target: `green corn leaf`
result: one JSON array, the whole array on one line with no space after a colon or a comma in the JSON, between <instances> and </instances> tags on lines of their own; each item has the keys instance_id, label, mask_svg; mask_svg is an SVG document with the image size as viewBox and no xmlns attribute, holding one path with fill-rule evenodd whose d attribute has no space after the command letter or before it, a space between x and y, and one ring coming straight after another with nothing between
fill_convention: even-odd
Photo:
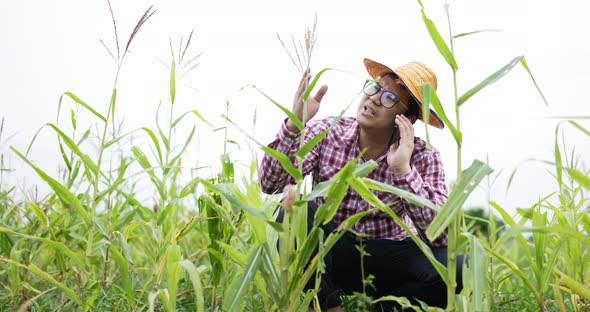
<instances>
[{"instance_id":1,"label":"green corn leaf","mask_svg":"<svg viewBox=\"0 0 590 312\"><path fill-rule=\"evenodd\" d=\"M464 270L464 274L463 278L470 287L472 295L472 300L470 300L470 311L476 311L478 310L489 311L489 305L488 294L489 290L487 278L488 266L488 257L479 239L470 233L464 232L460 234L467 238L469 245L469 258L468 265Z\"/></svg>"},{"instance_id":2,"label":"green corn leaf","mask_svg":"<svg viewBox=\"0 0 590 312\"><path fill-rule=\"evenodd\" d=\"M36 203L27 201L27 205L33 212L41 224L45 225L46 227L49 226L49 221L46 214L38 207ZM1 201L1 197L0 199Z\"/></svg>"},{"instance_id":3,"label":"green corn leaf","mask_svg":"<svg viewBox=\"0 0 590 312\"><path fill-rule=\"evenodd\" d=\"M215 127L205 119L199 111L195 109L195 110L190 111L202 121L211 127Z\"/></svg>"},{"instance_id":4,"label":"green corn leaf","mask_svg":"<svg viewBox=\"0 0 590 312\"><path fill-rule=\"evenodd\" d=\"M176 79L175 66L175 62L173 61L170 68L170 94L171 104L174 104L175 102L176 90Z\"/></svg>"},{"instance_id":5,"label":"green corn leaf","mask_svg":"<svg viewBox=\"0 0 590 312\"><path fill-rule=\"evenodd\" d=\"M230 259L236 263L237 264L243 267L246 265L247 261L246 255L245 255L237 249L234 247L230 245L220 241L219 246L226 252Z\"/></svg>"},{"instance_id":6,"label":"green corn leaf","mask_svg":"<svg viewBox=\"0 0 590 312\"><path fill-rule=\"evenodd\" d=\"M365 200L371 205L379 210L388 214L394 221L398 225L404 229L417 245L435 268L445 283L449 284L448 276L448 272L445 266L440 263L434 256L429 246L411 231L407 224L404 223L391 208L386 205L374 194L370 191L369 186L365 184L365 180L353 176L350 180L350 186Z\"/></svg>"},{"instance_id":7,"label":"green corn leaf","mask_svg":"<svg viewBox=\"0 0 590 312\"><path fill-rule=\"evenodd\" d=\"M72 206L81 216L87 225L90 226L92 223L92 219L86 208L80 202L77 197L73 194L64 186L36 166L29 160L17 150L11 146L11 150L16 153L19 157L35 170L38 175L53 189L56 194L63 202Z\"/></svg>"},{"instance_id":8,"label":"green corn leaf","mask_svg":"<svg viewBox=\"0 0 590 312\"><path fill-rule=\"evenodd\" d=\"M75 301L80 307L84 306L83 302L80 298L75 291L68 287L64 284L58 281L52 276L39 268L33 264L29 264L27 269L54 285L66 293L68 297Z\"/></svg>"},{"instance_id":9,"label":"green corn leaf","mask_svg":"<svg viewBox=\"0 0 590 312\"><path fill-rule=\"evenodd\" d=\"M255 86L252 87L259 92L276 106L287 115L300 131L303 131L304 127L305 127L302 121L298 118L288 109L278 103L271 98Z\"/></svg>"},{"instance_id":10,"label":"green corn leaf","mask_svg":"<svg viewBox=\"0 0 590 312\"><path fill-rule=\"evenodd\" d=\"M330 129L327 129L314 137L302 146L298 152L297 152L296 156L302 159L323 139L328 133Z\"/></svg>"},{"instance_id":11,"label":"green corn leaf","mask_svg":"<svg viewBox=\"0 0 590 312\"><path fill-rule=\"evenodd\" d=\"M565 168L566 172L578 183L583 187L588 190L590 190L590 180L589 176L581 172L574 168Z\"/></svg>"},{"instance_id":12,"label":"green corn leaf","mask_svg":"<svg viewBox=\"0 0 590 312\"><path fill-rule=\"evenodd\" d=\"M561 283L566 285L567 286L576 293L588 299L590 299L590 289L588 289L587 285L585 285L574 279L564 274L562 274L560 280Z\"/></svg>"},{"instance_id":13,"label":"green corn leaf","mask_svg":"<svg viewBox=\"0 0 590 312\"><path fill-rule=\"evenodd\" d=\"M46 124L50 127L56 131L61 138L66 144L83 162L86 168L88 168L96 177L99 172L97 167L95 163L91 159L89 156L81 152L75 142L56 126L52 124Z\"/></svg>"},{"instance_id":14,"label":"green corn leaf","mask_svg":"<svg viewBox=\"0 0 590 312\"><path fill-rule=\"evenodd\" d=\"M76 130L76 125L77 127L75 112L72 108L70 111L71 111L70 118L73 129Z\"/></svg>"},{"instance_id":15,"label":"green corn leaf","mask_svg":"<svg viewBox=\"0 0 590 312\"><path fill-rule=\"evenodd\" d=\"M543 100L546 106L548 106L548 102L545 97L540 88L538 84L534 78L530 70L526 61L525 57L523 56L520 61L520 62L523 67L527 72L531 78L536 88Z\"/></svg>"},{"instance_id":16,"label":"green corn leaf","mask_svg":"<svg viewBox=\"0 0 590 312\"><path fill-rule=\"evenodd\" d=\"M488 175L493 171L487 164L475 159L471 166L463 172L459 181L454 187L446 203L438 213L433 220L426 231L427 238L432 240L438 237L449 225L460 211L464 203L473 190L477 187L483 178Z\"/></svg>"},{"instance_id":17,"label":"green corn leaf","mask_svg":"<svg viewBox=\"0 0 590 312\"><path fill-rule=\"evenodd\" d=\"M348 181L356 168L356 163L359 159L353 159L346 164L332 179L330 186L327 191L325 202L317 210L314 222L314 226L324 225L330 222L336 213L341 203L344 198L349 187Z\"/></svg>"},{"instance_id":18,"label":"green corn leaf","mask_svg":"<svg viewBox=\"0 0 590 312\"><path fill-rule=\"evenodd\" d=\"M184 152L191 142L196 130L196 127L194 126L191 131L184 144L182 148L176 156L172 159L168 165L169 166L174 166L175 164L180 158L184 153Z\"/></svg>"},{"instance_id":19,"label":"green corn leaf","mask_svg":"<svg viewBox=\"0 0 590 312\"><path fill-rule=\"evenodd\" d=\"M107 119L95 110L89 105L87 104L74 94L73 93L68 91L61 95L59 101L61 106L62 99L64 95L65 95L73 100L80 105L85 108L106 123Z\"/></svg>"},{"instance_id":20,"label":"green corn leaf","mask_svg":"<svg viewBox=\"0 0 590 312\"><path fill-rule=\"evenodd\" d=\"M590 131L585 128L578 123L572 120L567 121L574 126L579 130L588 136L590 136Z\"/></svg>"},{"instance_id":21,"label":"green corn leaf","mask_svg":"<svg viewBox=\"0 0 590 312\"><path fill-rule=\"evenodd\" d=\"M266 216L259 210L251 206L246 202L240 199L236 194L240 192L235 184L221 183L216 185L212 184L208 181L201 179L201 183L208 188L212 190L216 190L220 194L221 194L235 207L245 211L254 216L263 220L266 220Z\"/></svg>"},{"instance_id":22,"label":"green corn leaf","mask_svg":"<svg viewBox=\"0 0 590 312\"><path fill-rule=\"evenodd\" d=\"M263 246L261 245L253 249L248 258L247 264L244 268L244 271L239 278L234 281L229 288L223 303L224 310L230 312L239 311L243 311L244 297L259 268L263 252Z\"/></svg>"},{"instance_id":23,"label":"green corn leaf","mask_svg":"<svg viewBox=\"0 0 590 312\"><path fill-rule=\"evenodd\" d=\"M13 231L5 227L0 226L0 232L16 236L19 236L29 240L38 241L47 245L62 253L70 259L77 265L81 268L85 268L86 266L83 258L80 254L76 253L69 248L63 243L46 238L34 236Z\"/></svg>"},{"instance_id":24,"label":"green corn leaf","mask_svg":"<svg viewBox=\"0 0 590 312\"><path fill-rule=\"evenodd\" d=\"M151 139L153 144L156 149L158 156L159 162L162 166L163 165L163 161L161 148L158 140L154 132L150 129L146 127L144 127L141 129L145 131Z\"/></svg>"},{"instance_id":25,"label":"green corn leaf","mask_svg":"<svg viewBox=\"0 0 590 312\"><path fill-rule=\"evenodd\" d=\"M135 158L143 169L153 169L152 168L152 166L144 152L139 148L139 147L136 146L132 147L132 153L134 154ZM150 172L152 171L151 170L149 170L147 174L154 174Z\"/></svg>"},{"instance_id":26,"label":"green corn leaf","mask_svg":"<svg viewBox=\"0 0 590 312\"><path fill-rule=\"evenodd\" d=\"M200 275L198 270L192 262L187 260L185 260L178 262L188 273L195 292L195 303L197 312L204 312L205 310L203 287L201 281Z\"/></svg>"},{"instance_id":27,"label":"green corn leaf","mask_svg":"<svg viewBox=\"0 0 590 312\"><path fill-rule=\"evenodd\" d=\"M166 265L167 271L167 285L169 305L169 311L176 311L176 305L177 285L180 278L180 267L179 263L181 259L181 255L179 246L174 244L169 246L166 253L167 257Z\"/></svg>"},{"instance_id":28,"label":"green corn leaf","mask_svg":"<svg viewBox=\"0 0 590 312\"><path fill-rule=\"evenodd\" d=\"M179 195L179 198L183 198L195 192L195 189L198 184L200 180L200 177L196 177L187 183L183 189L181 191Z\"/></svg>"},{"instance_id":29,"label":"green corn leaf","mask_svg":"<svg viewBox=\"0 0 590 312\"><path fill-rule=\"evenodd\" d=\"M261 149L270 156L277 159L282 166L285 171L291 175L297 182L303 180L303 176L298 170L292 163L290 159L284 154L269 147L265 146L261 146Z\"/></svg>"},{"instance_id":30,"label":"green corn leaf","mask_svg":"<svg viewBox=\"0 0 590 312\"><path fill-rule=\"evenodd\" d=\"M367 178L363 178L362 181L365 185L371 189L392 193L419 207L428 207L435 210L439 210L437 206L429 200L425 198L399 188L395 187L391 185Z\"/></svg>"},{"instance_id":31,"label":"green corn leaf","mask_svg":"<svg viewBox=\"0 0 590 312\"><path fill-rule=\"evenodd\" d=\"M372 159L368 161L357 167L354 172L353 175L359 177L364 177L377 168L378 166L377 162Z\"/></svg>"},{"instance_id":32,"label":"green corn leaf","mask_svg":"<svg viewBox=\"0 0 590 312\"><path fill-rule=\"evenodd\" d=\"M135 299L134 292L129 274L130 270L126 259L116 248L114 245L110 244L109 249L115 261L119 267L119 270L125 291L125 295L130 306L132 311L134 309L136 304Z\"/></svg>"},{"instance_id":33,"label":"green corn leaf","mask_svg":"<svg viewBox=\"0 0 590 312\"><path fill-rule=\"evenodd\" d=\"M467 101L471 97L477 93L484 88L492 84L497 81L512 70L523 58L523 56L518 56L511 60L510 62L494 73L486 78L481 82L461 96L457 101L457 105L461 105Z\"/></svg>"},{"instance_id":34,"label":"green corn leaf","mask_svg":"<svg viewBox=\"0 0 590 312\"><path fill-rule=\"evenodd\" d=\"M302 98L304 102L305 101L306 101L311 93L313 89L317 83L322 74L329 70L333 70L330 68L324 68L316 74L308 87L305 91Z\"/></svg>"},{"instance_id":35,"label":"green corn leaf","mask_svg":"<svg viewBox=\"0 0 590 312\"><path fill-rule=\"evenodd\" d=\"M449 129L455 140L459 146L462 144L462 133L452 124L448 118L438 97L435 90L430 83L428 83L421 86L421 90L423 98L423 109L425 112L429 112L428 107L431 104L438 116ZM426 122L426 117L424 114L424 118Z\"/></svg>"},{"instance_id":36,"label":"green corn leaf","mask_svg":"<svg viewBox=\"0 0 590 312\"><path fill-rule=\"evenodd\" d=\"M454 71L458 71L458 67L453 54L439 32L432 20L427 17L425 13L424 8L420 0L419 2L422 8L421 9L422 17L425 25L429 33L431 38L433 41L439 52L444 58L449 65Z\"/></svg>"},{"instance_id":37,"label":"green corn leaf","mask_svg":"<svg viewBox=\"0 0 590 312\"><path fill-rule=\"evenodd\" d=\"M116 104L117 93L117 89L115 88L114 87L112 92L110 104L111 119L114 120L115 120Z\"/></svg>"},{"instance_id":38,"label":"green corn leaf","mask_svg":"<svg viewBox=\"0 0 590 312\"><path fill-rule=\"evenodd\" d=\"M554 151L556 175L559 188L559 190L562 190L563 186L563 169L561 153L560 151L558 139L559 135L559 125L558 123L555 130Z\"/></svg>"},{"instance_id":39,"label":"green corn leaf","mask_svg":"<svg viewBox=\"0 0 590 312\"><path fill-rule=\"evenodd\" d=\"M482 29L484 30L480 30L468 32L458 34L453 36L453 39L455 39L459 38L476 34L486 32L499 32L502 30L490 29Z\"/></svg>"},{"instance_id":40,"label":"green corn leaf","mask_svg":"<svg viewBox=\"0 0 590 312\"><path fill-rule=\"evenodd\" d=\"M520 278L533 294L538 303L543 303L542 299L536 287L523 271L514 263L505 257L501 255L493 249L489 248L490 247L483 246L487 252L491 254L505 264Z\"/></svg>"},{"instance_id":41,"label":"green corn leaf","mask_svg":"<svg viewBox=\"0 0 590 312\"><path fill-rule=\"evenodd\" d=\"M72 169L71 163L68 158L63 146L62 141L60 138L58 138L59 146L60 153L68 170L69 171L73 170Z\"/></svg>"}]
</instances>

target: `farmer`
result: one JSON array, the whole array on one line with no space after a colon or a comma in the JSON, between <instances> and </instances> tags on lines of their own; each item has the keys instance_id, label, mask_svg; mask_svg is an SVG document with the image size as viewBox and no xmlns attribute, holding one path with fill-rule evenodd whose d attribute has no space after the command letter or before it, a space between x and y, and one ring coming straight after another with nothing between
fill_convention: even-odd
<instances>
[{"instance_id":1,"label":"farmer","mask_svg":"<svg viewBox=\"0 0 590 312\"><path fill-rule=\"evenodd\" d=\"M366 81L355 117L342 117L322 141L318 143L303 161L303 175L313 173L313 187L320 182L329 180L350 161L365 151L359 161L359 165L373 159L379 166L366 177L400 188L428 199L439 207L445 203L447 196L444 171L439 153L435 148L428 149L424 140L415 137L413 124L419 119L423 121L420 85L430 83L435 89L438 82L432 70L420 62L412 62L393 69L370 59L364 59L364 64L372 79ZM437 272L406 232L386 213L377 210L354 224L349 232L341 237L325 258L326 272L322 277L318 296L322 310L341 311L340 295L362 292L361 256L356 246L363 243L364 251L371 255L363 258L365 277L372 275L374 288L366 288L374 298L391 295L424 301L432 306L446 307L446 286ZM426 237L426 230L437 213L430 208L416 206L391 193L373 191L382 202L389 205L394 212L412 225L418 235L431 246L432 252L439 261L446 265L447 259L447 231L430 242ZM282 167L276 159L265 154L259 169L260 182L263 192L270 194L280 192L296 181ZM300 145L300 132L292 120L286 118L270 147L290 157L293 163L297 164L295 155ZM324 84L307 102L307 121L304 141L308 141L331 126L335 118L331 117L318 120L311 120L319 110L321 101L329 88ZM331 223L323 227L326 235L353 214L374 208L350 187ZM293 113L301 120L303 116L303 95L310 82L311 75L309 68L304 74L295 95ZM308 203L309 228L312 223L317 207L324 203L325 198L318 198L313 202ZM443 122L431 110L428 124L437 128L444 128ZM461 272L459 263L457 282L461 284ZM281 222L283 214L282 209L277 218ZM310 282L307 287L315 286Z\"/></svg>"}]
</instances>

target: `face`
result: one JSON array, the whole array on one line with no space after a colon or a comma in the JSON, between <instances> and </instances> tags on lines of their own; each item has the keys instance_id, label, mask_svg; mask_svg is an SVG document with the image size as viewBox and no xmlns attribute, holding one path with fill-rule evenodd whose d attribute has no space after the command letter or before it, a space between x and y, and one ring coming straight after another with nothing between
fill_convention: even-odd
<instances>
[{"instance_id":1,"label":"face","mask_svg":"<svg viewBox=\"0 0 590 312\"><path fill-rule=\"evenodd\" d=\"M378 85L373 87L366 85L365 92L359 104L357 112L357 120L360 126L365 129L382 129L386 130L393 129L394 125L395 116L406 113L410 102L411 96L409 92L403 85L400 79L396 78L391 75L386 75L377 81ZM378 91L374 94L369 96L373 92ZM394 105L390 108L385 107Z\"/></svg>"}]
</instances>

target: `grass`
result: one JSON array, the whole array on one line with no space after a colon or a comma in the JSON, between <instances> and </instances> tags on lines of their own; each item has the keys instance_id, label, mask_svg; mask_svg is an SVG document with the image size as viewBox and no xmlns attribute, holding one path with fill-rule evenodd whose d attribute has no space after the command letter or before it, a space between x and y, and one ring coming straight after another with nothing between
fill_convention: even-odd
<instances>
[{"instance_id":1,"label":"grass","mask_svg":"<svg viewBox=\"0 0 590 312\"><path fill-rule=\"evenodd\" d=\"M176 113L177 83L199 64L191 49L192 33L178 51L171 50L169 68L169 97L158 111L155 125L123 133L114 121L117 104L117 77L133 39L154 12L151 6L141 17L121 53L114 13L111 9L116 46L108 51L118 65L107 113L97 111L73 92L65 92L60 99L59 113L71 104L70 124L49 123L38 130L55 132L65 171L58 177L51 176L27 157L34 138L25 152L11 146L11 152L32 168L53 191L47 197L16 200L15 187L2 183L3 175L12 173L0 157L0 307L4 310L27 311L306 311L309 306L317 307L317 288L303 292L303 285L323 270L323 257L343 232L367 212L353 216L324 240L319 223L330 220L342 199L343 191L350 186L377 209L390 212L369 190L374 189L396 193L419 205L429 204L423 199L400 193L398 189L364 178L376 165L370 161L360 168L352 161L330 181L309 192L305 189L301 172L286 156L252 140L282 164L298 181L295 192L303 193L303 199L280 203L277 197L263 195L256 179L256 164L252 162L249 175L236 179L232 160L225 147L220 153L221 171L211 176L198 175L183 163L196 131L211 124L196 110ZM533 77L524 57L517 56L462 95L457 94L457 63L454 57L454 41L469 34L453 35L449 18L449 40L445 41L422 7L423 19L435 46L453 71L455 120L449 119L437 94L429 85L423 86L424 99L441 117L457 143L458 182L427 234L435 238L441 228L450 227L449 263L453 263L457 254L468 254L473 261L465 268L464 289L460 295L454 295L456 280L454 269L437 268L448 286L449 311L589 311L590 260L589 171L582 167L581 157L567 147L561 132L567 125L589 136L590 132L573 118L565 118L557 124L553 143L554 158L543 161L556 180L556 191L512 215L490 198L488 216L465 218L462 207L469 193L493 171L485 162L477 160L463 170L460 110L474 94L489 86L519 65ZM294 64L303 71L309 64L316 37L314 28L305 32L305 45L293 43L296 52L290 55ZM404 298L376 298L360 293L344 298L344 306L352 310L368 309L380 300L395 300L404 305ZM310 233L302 220L307 220L305 204L316 196L327 196ZM282 223L274 222L273 211L278 204L287 205L288 211ZM300 161L325 133L315 140L301 142ZM96 125L77 124L81 112L96 117ZM141 199L145 188L154 193L154 206L146 206ZM135 145L127 137L141 135L150 143L148 147ZM226 116L224 144L236 143L226 136L228 127L236 125ZM437 265L427 245L413 236L424 252ZM485 224L487 232L477 231L470 225L475 220ZM185 136L179 137L175 131L179 126L193 129ZM316 74L306 93L310 93L325 69ZM290 110L258 91L274 105L289 114ZM405 226L394 213L390 215L398 224ZM289 247L276 250L277 241ZM97 154L91 152L93 146L99 146ZM4 126L3 120L0 129L0 143Z\"/></svg>"}]
</instances>

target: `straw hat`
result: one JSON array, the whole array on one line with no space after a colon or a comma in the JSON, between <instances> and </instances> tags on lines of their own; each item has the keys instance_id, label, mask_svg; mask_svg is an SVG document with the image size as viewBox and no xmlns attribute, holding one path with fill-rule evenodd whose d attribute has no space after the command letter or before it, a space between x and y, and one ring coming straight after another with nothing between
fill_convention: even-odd
<instances>
[{"instance_id":1,"label":"straw hat","mask_svg":"<svg viewBox=\"0 0 590 312\"><path fill-rule=\"evenodd\" d=\"M373 79L377 79L391 73L400 78L413 97L419 108L419 114L418 118L423 121L422 110L422 96L420 88L422 84L430 83L436 91L437 85L437 80L436 76L432 70L424 64L420 62L411 62L396 68L393 70L384 65L366 58L364 60L364 64L368 72ZM432 109L430 109L430 115L428 124L437 128L444 128L444 124Z\"/></svg>"}]
</instances>

